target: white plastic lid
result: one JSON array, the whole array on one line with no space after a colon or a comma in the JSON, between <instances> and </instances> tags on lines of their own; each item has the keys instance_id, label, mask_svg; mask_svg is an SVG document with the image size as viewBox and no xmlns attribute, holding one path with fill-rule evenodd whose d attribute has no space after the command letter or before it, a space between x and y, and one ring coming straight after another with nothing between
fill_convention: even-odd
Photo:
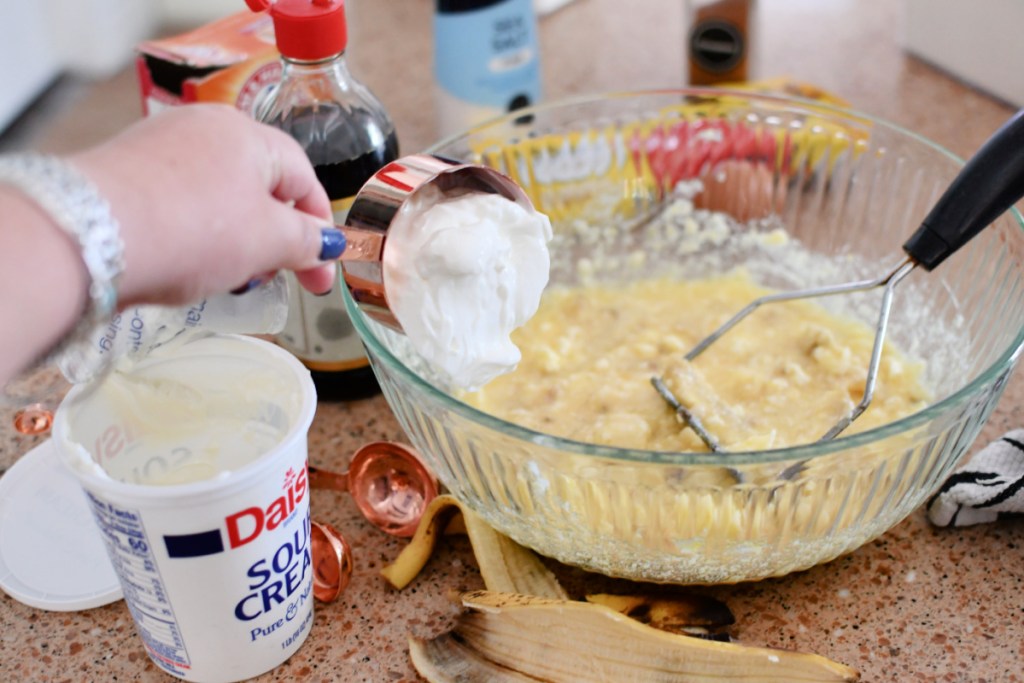
<instances>
[{"instance_id":1,"label":"white plastic lid","mask_svg":"<svg viewBox=\"0 0 1024 683\"><path fill-rule=\"evenodd\" d=\"M13 598L29 606L52 611L77 611L104 605L122 599L122 591L83 491L73 476L59 460L55 444L48 440L20 458L0 479L0 588Z\"/></svg>"}]
</instances>

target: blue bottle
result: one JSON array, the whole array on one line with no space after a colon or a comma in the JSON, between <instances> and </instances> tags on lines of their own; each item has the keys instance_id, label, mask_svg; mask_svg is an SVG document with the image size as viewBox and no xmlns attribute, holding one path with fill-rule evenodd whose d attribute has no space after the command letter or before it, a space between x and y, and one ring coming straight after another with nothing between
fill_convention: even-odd
<instances>
[{"instance_id":1,"label":"blue bottle","mask_svg":"<svg viewBox=\"0 0 1024 683\"><path fill-rule=\"evenodd\" d=\"M435 56L435 76L438 86L438 110L439 134L444 135L455 133L494 117L538 102L541 97L541 81L536 18L531 0L437 0L434 22Z\"/></svg>"}]
</instances>

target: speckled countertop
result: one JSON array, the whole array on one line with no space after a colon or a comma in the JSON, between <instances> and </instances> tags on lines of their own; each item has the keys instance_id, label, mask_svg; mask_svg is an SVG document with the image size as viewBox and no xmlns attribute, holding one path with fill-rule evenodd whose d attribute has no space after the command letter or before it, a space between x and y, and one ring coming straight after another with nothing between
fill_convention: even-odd
<instances>
[{"instance_id":1,"label":"speckled countertop","mask_svg":"<svg viewBox=\"0 0 1024 683\"><path fill-rule=\"evenodd\" d=\"M1024 640L1024 522L1016 518L962 530L932 529L919 510L883 537L838 560L798 574L751 584L699 589L725 601L737 617L734 633L742 642L815 652L860 669L865 681L1020 681ZM889 0L761 0L753 77L787 76L818 85L850 101L857 109L900 123L967 157L1013 110L902 52L900 3ZM343 494L315 491L312 515L344 531L355 549L356 567L351 585L336 603L318 605L312 634L296 656L260 681L418 681L408 658L406 640L410 634L424 636L442 631L454 613L444 597L449 590L483 587L466 539L447 538L417 581L402 593L388 589L377 572L397 555L403 544L372 529ZM541 20L544 84L548 98L615 89L683 85L683 0L577 0ZM170 681L146 657L123 602L79 613L49 613L26 607L5 596L0 599L0 680L63 681ZM431 0L349 0L351 69L374 89L395 117L405 153L421 149L433 140L430 18ZM370 440L404 438L382 397L345 405L320 405L310 436L310 463L343 471L354 448ZM139 116L133 74L129 70L68 103L68 109L36 144L57 152L96 140ZM1018 372L974 449L1011 428L1024 426L1024 377ZM0 468L5 469L39 441L14 434L8 409L0 412ZM606 588L617 583L560 566L557 570L572 590Z\"/></svg>"}]
</instances>

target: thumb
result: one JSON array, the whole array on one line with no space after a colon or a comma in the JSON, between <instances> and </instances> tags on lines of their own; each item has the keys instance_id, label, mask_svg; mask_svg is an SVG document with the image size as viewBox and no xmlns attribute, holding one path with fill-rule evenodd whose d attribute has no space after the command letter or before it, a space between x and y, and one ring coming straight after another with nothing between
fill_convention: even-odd
<instances>
[{"instance_id":1,"label":"thumb","mask_svg":"<svg viewBox=\"0 0 1024 683\"><path fill-rule=\"evenodd\" d=\"M314 294L325 294L333 290L338 274L338 267L333 263L329 263L315 268L295 272L296 278L301 286Z\"/></svg>"},{"instance_id":2,"label":"thumb","mask_svg":"<svg viewBox=\"0 0 1024 683\"><path fill-rule=\"evenodd\" d=\"M314 220L312 245L298 265L292 266L295 271L296 277L301 286L315 294L323 294L332 290L338 273L336 262L346 250L347 242L344 232L336 227L323 227L321 222ZM304 267L308 263L311 267ZM312 251L316 254L307 253Z\"/></svg>"}]
</instances>

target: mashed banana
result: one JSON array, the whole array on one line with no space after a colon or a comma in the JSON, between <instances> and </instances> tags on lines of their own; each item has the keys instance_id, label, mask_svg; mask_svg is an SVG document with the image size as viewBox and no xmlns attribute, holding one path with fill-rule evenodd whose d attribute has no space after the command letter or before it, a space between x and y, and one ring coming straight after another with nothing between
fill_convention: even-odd
<instances>
[{"instance_id":1,"label":"mashed banana","mask_svg":"<svg viewBox=\"0 0 1024 683\"><path fill-rule=\"evenodd\" d=\"M549 289L535 317L512 335L523 356L518 368L466 398L484 411L536 430L581 441L630 448L675 451L707 450L695 433L682 424L650 384L651 377L660 374L682 403L696 414L727 450L758 450L814 442L861 399L875 330L860 321L838 317L812 301L771 304L758 310L690 363L683 357L700 340L752 300L768 292L740 270L726 277L687 281L667 279L644 280L620 286L592 285ZM897 419L923 408L930 396L921 383L922 363L911 362L887 343L882 359L874 401L848 431L859 431Z\"/></svg>"},{"instance_id":2,"label":"mashed banana","mask_svg":"<svg viewBox=\"0 0 1024 683\"><path fill-rule=\"evenodd\" d=\"M873 341L877 298L845 296L827 300L775 303L760 308L689 364L683 358L701 339L766 291L758 281L795 288L863 279L879 267L874 263L816 253L788 235L779 216L739 223L720 211L697 209L685 194L650 221L629 227L582 220L560 222L551 251L552 279L535 317L511 336L524 355L517 369L462 398L487 412L543 433L612 446L665 451L706 451L704 444L676 415L651 385L651 376L660 375L685 406L697 415L727 451L756 450L816 442L861 398ZM690 463L688 458L604 458L541 441L519 449L514 438L476 449L460 480L471 499L500 501L501 508L521 513L500 530L544 555L600 573L659 582L715 584L775 576L810 567L861 546L910 513L937 472L936 461L946 448L914 429L852 448L826 449L815 457L715 458ZM925 364L896 349L892 339L912 339L894 323L881 364L873 403L848 431L861 431L918 411L931 400Z\"/></svg>"}]
</instances>

